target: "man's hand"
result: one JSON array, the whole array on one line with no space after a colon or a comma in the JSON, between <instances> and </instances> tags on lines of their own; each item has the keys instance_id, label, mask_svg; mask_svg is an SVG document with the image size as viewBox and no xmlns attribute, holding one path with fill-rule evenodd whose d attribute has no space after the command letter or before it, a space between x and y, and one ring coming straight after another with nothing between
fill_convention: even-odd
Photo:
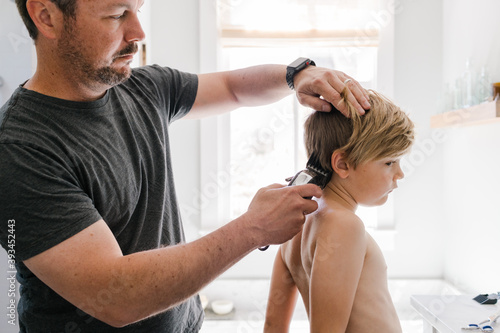
<instances>
[{"instance_id":1,"label":"man's hand","mask_svg":"<svg viewBox=\"0 0 500 333\"><path fill-rule=\"evenodd\" d=\"M314 66L311 66L299 72L294 78L294 84L298 100L304 106L313 108L313 110L330 112L333 105L346 116L348 116L345 104L340 94L347 84L348 90L348 99L357 110L359 114L363 115L370 107L368 94L356 80L342 72Z\"/></svg>"},{"instance_id":2,"label":"man's hand","mask_svg":"<svg viewBox=\"0 0 500 333\"><path fill-rule=\"evenodd\" d=\"M294 186L286 186L274 184L259 190L251 202L247 212L244 215L246 220L250 222L257 233L254 233L255 241L258 246L270 244L280 244L290 239L300 231L305 221L305 215L312 213L319 207L316 201L303 198L310 197L321 197L322 193L321 189L315 185L309 184Z\"/></svg>"}]
</instances>

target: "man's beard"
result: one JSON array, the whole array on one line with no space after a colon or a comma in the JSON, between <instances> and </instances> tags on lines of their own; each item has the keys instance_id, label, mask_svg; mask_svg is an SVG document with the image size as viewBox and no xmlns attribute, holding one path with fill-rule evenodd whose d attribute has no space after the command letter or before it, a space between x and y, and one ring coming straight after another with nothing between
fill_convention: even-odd
<instances>
[{"instance_id":1,"label":"man's beard","mask_svg":"<svg viewBox=\"0 0 500 333\"><path fill-rule=\"evenodd\" d=\"M67 64L73 67L73 72L83 80L85 85L90 87L94 87L102 85L113 86L117 85L127 80L131 76L131 71L129 67L125 67L121 70L114 69L110 66L105 66L99 67L87 60L81 47L82 44L73 29L75 23L71 18L65 20L64 33L59 43L59 50L63 59L65 59ZM130 43L127 47L113 55L113 62L119 57L125 55L137 53L138 47L136 43Z\"/></svg>"}]
</instances>

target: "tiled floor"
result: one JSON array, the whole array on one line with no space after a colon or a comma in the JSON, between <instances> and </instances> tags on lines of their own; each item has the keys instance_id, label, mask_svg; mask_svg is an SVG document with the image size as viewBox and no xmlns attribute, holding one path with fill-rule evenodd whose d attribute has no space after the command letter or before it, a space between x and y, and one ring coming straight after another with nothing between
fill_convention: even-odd
<instances>
[{"instance_id":1,"label":"tiled floor","mask_svg":"<svg viewBox=\"0 0 500 333\"><path fill-rule=\"evenodd\" d=\"M256 322L250 323L242 321L215 321L209 320L204 323L201 332L202 333L262 333L263 322ZM417 320L415 321L403 321L401 322L404 333L423 333L423 328L421 320ZM308 321L293 321L289 333L303 333L309 331Z\"/></svg>"},{"instance_id":2,"label":"tiled floor","mask_svg":"<svg viewBox=\"0 0 500 333\"><path fill-rule=\"evenodd\" d=\"M206 312L206 318L201 333L253 333L262 332L266 306L267 294L269 287L269 281L265 280L217 280L201 292L208 298L209 302L219 299L228 299L234 302L234 311L226 316L217 316L208 308ZM410 294L456 294L460 292L442 280L389 280L389 287L399 316L404 333L421 333L423 329L423 323L419 316L409 304ZM299 300L296 307L290 333L308 332L309 328L306 314L303 304Z\"/></svg>"}]
</instances>

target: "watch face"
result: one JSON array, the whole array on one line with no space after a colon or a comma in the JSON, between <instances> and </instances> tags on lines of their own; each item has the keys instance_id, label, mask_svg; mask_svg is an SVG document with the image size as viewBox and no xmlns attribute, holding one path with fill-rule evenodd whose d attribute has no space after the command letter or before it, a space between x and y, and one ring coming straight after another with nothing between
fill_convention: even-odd
<instances>
[{"instance_id":1,"label":"watch face","mask_svg":"<svg viewBox=\"0 0 500 333\"><path fill-rule=\"evenodd\" d=\"M311 61L307 58L302 57L297 59L289 65L289 67L293 67L294 68L298 67L302 64L307 61Z\"/></svg>"}]
</instances>

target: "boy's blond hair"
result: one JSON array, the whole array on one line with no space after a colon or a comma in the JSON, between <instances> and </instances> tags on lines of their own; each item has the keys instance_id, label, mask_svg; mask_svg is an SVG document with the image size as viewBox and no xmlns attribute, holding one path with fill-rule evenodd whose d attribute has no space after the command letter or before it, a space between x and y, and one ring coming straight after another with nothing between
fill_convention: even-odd
<instances>
[{"instance_id":1,"label":"boy's blond hair","mask_svg":"<svg viewBox=\"0 0 500 333\"><path fill-rule=\"evenodd\" d=\"M342 96L349 112L350 118L346 117L336 110L329 112L314 112L306 119L304 137L308 157L315 152L321 165L325 170L332 171L331 156L336 149L344 153L348 163L355 168L361 163L382 158L402 155L409 150L414 140L414 124L404 112L386 97L372 90L368 90L371 108L361 117L347 99L347 90L343 89Z\"/></svg>"}]
</instances>

